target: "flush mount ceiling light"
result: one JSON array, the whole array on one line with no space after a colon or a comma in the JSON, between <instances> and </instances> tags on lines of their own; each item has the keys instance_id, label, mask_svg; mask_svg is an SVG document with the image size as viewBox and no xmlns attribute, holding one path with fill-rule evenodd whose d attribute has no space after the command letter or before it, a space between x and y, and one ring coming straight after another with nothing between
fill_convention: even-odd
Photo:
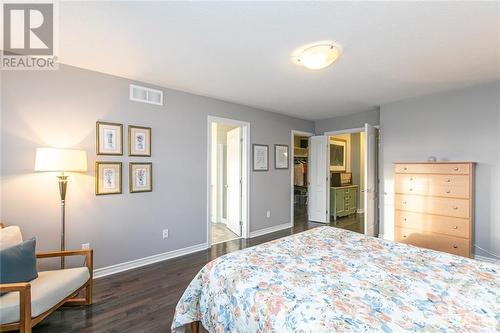
<instances>
[{"instance_id":1,"label":"flush mount ceiling light","mask_svg":"<svg viewBox=\"0 0 500 333\"><path fill-rule=\"evenodd\" d=\"M334 41L321 41L305 45L295 50L292 54L292 61L296 64L312 70L318 70L326 67L332 64L340 57L342 50L341 45Z\"/></svg>"}]
</instances>

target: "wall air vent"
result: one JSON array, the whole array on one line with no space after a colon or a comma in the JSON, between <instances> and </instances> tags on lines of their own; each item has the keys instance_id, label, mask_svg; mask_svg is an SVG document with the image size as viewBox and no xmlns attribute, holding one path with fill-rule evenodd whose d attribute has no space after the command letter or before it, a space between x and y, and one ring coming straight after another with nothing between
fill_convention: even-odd
<instances>
[{"instance_id":1,"label":"wall air vent","mask_svg":"<svg viewBox=\"0 0 500 333\"><path fill-rule=\"evenodd\" d=\"M133 101L157 105L163 105L163 91L145 87L136 85L130 84L130 100Z\"/></svg>"}]
</instances>

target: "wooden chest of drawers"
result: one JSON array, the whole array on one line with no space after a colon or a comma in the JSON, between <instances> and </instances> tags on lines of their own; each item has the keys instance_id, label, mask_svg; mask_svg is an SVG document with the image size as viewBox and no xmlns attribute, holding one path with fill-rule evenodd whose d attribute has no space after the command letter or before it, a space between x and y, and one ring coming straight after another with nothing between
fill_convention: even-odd
<instances>
[{"instance_id":1,"label":"wooden chest of drawers","mask_svg":"<svg viewBox=\"0 0 500 333\"><path fill-rule=\"evenodd\" d=\"M395 229L394 233L396 241L468 257L472 257L473 200L474 162L433 162L425 163L395 162Z\"/></svg>"}]
</instances>

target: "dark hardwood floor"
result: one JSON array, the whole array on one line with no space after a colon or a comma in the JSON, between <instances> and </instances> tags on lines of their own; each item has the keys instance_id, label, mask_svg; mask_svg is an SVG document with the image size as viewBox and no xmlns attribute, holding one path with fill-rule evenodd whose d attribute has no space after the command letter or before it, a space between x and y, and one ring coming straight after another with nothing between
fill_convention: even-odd
<instances>
[{"instance_id":1,"label":"dark hardwood floor","mask_svg":"<svg viewBox=\"0 0 500 333\"><path fill-rule=\"evenodd\" d=\"M94 305L86 307L67 307L55 312L34 328L33 332L55 332L59 333L72 332L169 332L174 313L175 307L185 289L200 269L208 262L224 254L324 225L325 224L302 221L298 221L292 228L249 239L240 239L214 245L209 249L114 275L95 280L94 287Z\"/></svg>"}]
</instances>

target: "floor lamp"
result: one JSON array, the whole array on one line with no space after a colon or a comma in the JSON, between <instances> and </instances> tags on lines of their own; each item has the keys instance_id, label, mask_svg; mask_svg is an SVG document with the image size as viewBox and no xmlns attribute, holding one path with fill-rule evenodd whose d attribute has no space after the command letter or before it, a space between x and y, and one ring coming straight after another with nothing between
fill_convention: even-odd
<instances>
[{"instance_id":1,"label":"floor lamp","mask_svg":"<svg viewBox=\"0 0 500 333\"><path fill-rule=\"evenodd\" d=\"M65 251L65 207L66 193L68 178L63 172L87 172L87 157L86 152L82 150L47 148L36 148L35 171L57 172L61 173L57 176L58 180L61 204L61 251ZM65 267L64 255L61 258L61 268Z\"/></svg>"}]
</instances>

